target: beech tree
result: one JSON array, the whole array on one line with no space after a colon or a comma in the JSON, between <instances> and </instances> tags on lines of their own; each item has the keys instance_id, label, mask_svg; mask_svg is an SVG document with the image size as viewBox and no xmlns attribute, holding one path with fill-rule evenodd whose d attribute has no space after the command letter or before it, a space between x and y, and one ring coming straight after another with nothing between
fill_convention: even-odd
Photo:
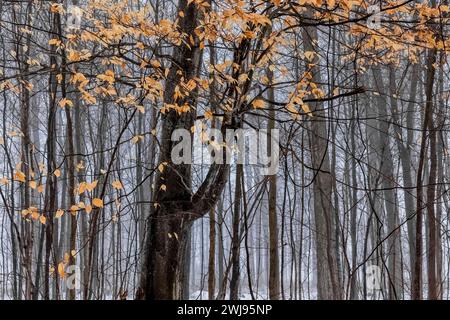
<instances>
[{"instance_id":1,"label":"beech tree","mask_svg":"<svg viewBox=\"0 0 450 320\"><path fill-rule=\"evenodd\" d=\"M0 240L0 297L7 299L445 299L449 293L447 238L449 201L446 187L449 174L447 121L448 87L448 5L446 1L287 0L208 0L1 1L0 6L0 114ZM240 138L250 131L259 133L241 144ZM204 160L206 154L224 160L211 163ZM273 162L250 163L264 156ZM268 132L263 143L254 139Z\"/></svg>"}]
</instances>

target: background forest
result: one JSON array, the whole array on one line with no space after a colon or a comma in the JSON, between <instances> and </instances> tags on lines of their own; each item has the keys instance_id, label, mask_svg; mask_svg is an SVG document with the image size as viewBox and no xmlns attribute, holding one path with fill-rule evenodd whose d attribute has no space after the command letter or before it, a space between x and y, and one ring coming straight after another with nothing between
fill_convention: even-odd
<instances>
[{"instance_id":1,"label":"background forest","mask_svg":"<svg viewBox=\"0 0 450 320\"><path fill-rule=\"evenodd\" d=\"M0 299L392 299L448 299L450 294L449 181L450 176L449 145L449 8L447 0L291 0L116 0L18 1L0 0ZM191 140L214 147L217 154L225 154L232 146L217 143L207 132L209 128L228 129L279 130L278 144L268 143L269 150L280 150L278 170L274 175L261 175L260 166L236 162L210 164L174 163L172 156L176 144L171 138L176 129L190 130Z\"/></svg>"}]
</instances>

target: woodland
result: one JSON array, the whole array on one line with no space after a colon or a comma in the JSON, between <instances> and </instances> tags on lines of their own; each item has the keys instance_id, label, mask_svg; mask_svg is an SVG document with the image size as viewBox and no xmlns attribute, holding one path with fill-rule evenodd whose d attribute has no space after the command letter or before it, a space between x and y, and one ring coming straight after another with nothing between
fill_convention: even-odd
<instances>
[{"instance_id":1,"label":"woodland","mask_svg":"<svg viewBox=\"0 0 450 320\"><path fill-rule=\"evenodd\" d=\"M446 300L450 294L450 224L449 97L450 7L446 0L23 0L0 0L0 299L5 300L337 300ZM211 130L224 134L229 130L278 131L278 140L266 140L271 155L279 153L276 172L263 174L260 163L237 162L238 155L246 155L256 142L252 141L237 153L233 139L218 143ZM177 145L174 135L181 128L192 143L189 152L198 157L200 147L212 147L216 155L232 154L230 162L174 162Z\"/></svg>"}]
</instances>

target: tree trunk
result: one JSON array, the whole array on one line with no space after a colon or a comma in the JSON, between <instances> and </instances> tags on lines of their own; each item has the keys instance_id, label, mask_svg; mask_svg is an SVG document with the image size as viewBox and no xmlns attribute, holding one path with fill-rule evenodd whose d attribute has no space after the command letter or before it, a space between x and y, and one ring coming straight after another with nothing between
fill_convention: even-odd
<instances>
[{"instance_id":1,"label":"tree trunk","mask_svg":"<svg viewBox=\"0 0 450 320\"><path fill-rule=\"evenodd\" d=\"M423 220L423 208L428 205L426 203L424 207L423 198L423 173L426 155L426 144L428 129L429 129L433 114L433 104L432 97L435 71L433 66L436 60L436 49L431 49L428 54L427 61L427 67L425 87L426 104L423 124L423 128L417 175L417 197L416 245L415 269L413 283L412 298L415 300L421 300L423 296L422 291L423 290L422 285L423 282L422 277L422 240L423 232L422 228ZM434 270L430 271L434 273Z\"/></svg>"},{"instance_id":2,"label":"tree trunk","mask_svg":"<svg viewBox=\"0 0 450 320\"><path fill-rule=\"evenodd\" d=\"M155 299L173 299L176 295L175 291L177 275L179 271L180 249L185 240L183 235L185 228L189 226L191 222L207 213L215 204L225 184L229 166L222 164L213 164L201 186L193 196L191 189L191 169L190 164L173 164L171 160L171 153L174 145L170 138L174 130L182 128L189 130L193 127L195 118L194 109L180 115L174 110L169 110L162 118L161 146L159 164L167 164L163 170L156 179L155 186L154 204L147 226L147 236L145 250L145 258L141 275L141 283L136 298ZM170 68L164 98L165 104L195 105L195 96L193 92L180 99L174 99L175 89L181 78L186 82L196 76L199 66L200 52L198 40L189 46L185 44L175 47L173 55L174 62ZM184 16L179 19L179 28L186 34L194 36L200 13L196 4L186 0L180 0L178 10L184 12ZM224 121L222 126L223 134L229 121Z\"/></svg>"},{"instance_id":3,"label":"tree trunk","mask_svg":"<svg viewBox=\"0 0 450 320\"><path fill-rule=\"evenodd\" d=\"M317 287L318 299L323 300L340 299L342 292L339 285L338 276L336 250L337 243L334 237L334 222L335 220L333 216L332 178L330 174L330 161L328 151L328 136L325 122L321 121L325 116L323 109L319 109L319 104L313 102L310 107L313 115L310 125L310 144L314 179L313 186L315 234L316 247L317 281ZM305 50L315 52L314 43L318 38L317 29L310 27L305 27L303 34L303 38ZM317 84L321 83L319 69L312 71L313 75L313 82ZM312 63L318 63L316 59Z\"/></svg>"},{"instance_id":4,"label":"tree trunk","mask_svg":"<svg viewBox=\"0 0 450 320\"><path fill-rule=\"evenodd\" d=\"M238 300L239 296L240 268L240 217L241 209L242 187L243 164L238 164L237 167L235 179L235 186L234 207L233 211L232 232L231 248L232 260L231 262L232 266L232 273L230 283L230 300Z\"/></svg>"},{"instance_id":5,"label":"tree trunk","mask_svg":"<svg viewBox=\"0 0 450 320\"><path fill-rule=\"evenodd\" d=\"M272 300L278 300L280 297L280 278L279 263L278 244L279 240L278 235L277 210L277 178L276 174L268 176L269 182L269 244L270 248L269 251L270 255L269 270L269 298ZM269 112L268 129L269 135L272 129L275 129L275 110L273 105ZM268 97L270 101L275 101L275 93L272 86L268 91ZM273 85L273 73L269 68L267 72L268 73L269 85ZM272 155L273 146L271 144L271 139L268 139L268 149ZM282 243L283 239L281 239Z\"/></svg>"}]
</instances>

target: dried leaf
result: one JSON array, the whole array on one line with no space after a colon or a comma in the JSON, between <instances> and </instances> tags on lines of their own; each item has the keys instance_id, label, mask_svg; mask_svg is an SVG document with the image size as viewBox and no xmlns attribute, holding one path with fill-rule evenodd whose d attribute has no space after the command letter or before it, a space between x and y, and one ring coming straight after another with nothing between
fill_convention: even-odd
<instances>
[{"instance_id":1,"label":"dried leaf","mask_svg":"<svg viewBox=\"0 0 450 320\"><path fill-rule=\"evenodd\" d=\"M94 198L92 202L93 205L98 208L103 208L104 204L103 205L103 200L99 198Z\"/></svg>"},{"instance_id":2,"label":"dried leaf","mask_svg":"<svg viewBox=\"0 0 450 320\"><path fill-rule=\"evenodd\" d=\"M60 218L64 215L64 210L60 209L58 209L55 215L55 218L59 219Z\"/></svg>"},{"instance_id":3,"label":"dried leaf","mask_svg":"<svg viewBox=\"0 0 450 320\"><path fill-rule=\"evenodd\" d=\"M61 176L61 172L60 169L56 169L53 173L55 176L59 178Z\"/></svg>"},{"instance_id":4,"label":"dried leaf","mask_svg":"<svg viewBox=\"0 0 450 320\"><path fill-rule=\"evenodd\" d=\"M121 181L117 180L113 182L112 185L114 188L118 190L123 189L123 185L122 185Z\"/></svg>"}]
</instances>

